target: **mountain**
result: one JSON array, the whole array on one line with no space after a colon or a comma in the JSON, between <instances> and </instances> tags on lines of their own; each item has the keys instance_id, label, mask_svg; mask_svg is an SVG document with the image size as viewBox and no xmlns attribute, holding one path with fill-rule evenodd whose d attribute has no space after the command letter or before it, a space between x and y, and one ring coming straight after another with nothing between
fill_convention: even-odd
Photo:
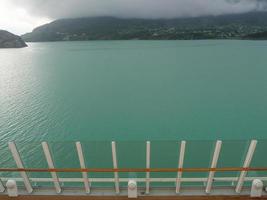
<instances>
[{"instance_id":1,"label":"mountain","mask_svg":"<svg viewBox=\"0 0 267 200\"><path fill-rule=\"evenodd\" d=\"M23 41L21 37L13 34L9 32L4 30L0 30L0 48L18 48L27 47L26 43Z\"/></svg>"},{"instance_id":2,"label":"mountain","mask_svg":"<svg viewBox=\"0 0 267 200\"><path fill-rule=\"evenodd\" d=\"M249 39L260 40L267 40L267 31L263 32L262 32L250 34L245 37L245 39Z\"/></svg>"},{"instance_id":3,"label":"mountain","mask_svg":"<svg viewBox=\"0 0 267 200\"><path fill-rule=\"evenodd\" d=\"M26 41L33 42L50 41L101 40L108 40L151 39L234 39L246 39L249 34L252 38L253 35L267 31L267 12L251 12L251 13L228 15L214 16L210 16L190 18L160 19L126 19L110 17L95 17L85 18L63 19L57 20L45 25L38 27L31 32L24 35L21 37Z\"/></svg>"}]
</instances>

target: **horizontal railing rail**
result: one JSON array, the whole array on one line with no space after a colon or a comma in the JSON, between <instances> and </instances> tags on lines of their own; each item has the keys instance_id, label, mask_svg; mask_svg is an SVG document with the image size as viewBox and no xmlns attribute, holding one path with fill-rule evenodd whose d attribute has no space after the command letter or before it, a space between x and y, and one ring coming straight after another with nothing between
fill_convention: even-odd
<instances>
[{"instance_id":1,"label":"horizontal railing rail","mask_svg":"<svg viewBox=\"0 0 267 200\"><path fill-rule=\"evenodd\" d=\"M187 142L183 141L177 142L177 162L177 168L156 168L151 167L151 152L154 153L150 146L154 144L147 140L144 150L145 159L145 163L140 163L142 168L123 168L118 161L116 146L116 142L111 142L110 157L114 168L100 168L87 168L84 158L88 156L84 154L82 146L80 142L75 142L77 157L79 162L80 168L59 168L54 164L53 151L51 151L47 142L41 142L44 157L47 164L48 168L38 168L24 167L24 163L16 146L15 142L9 142L8 146L17 167L9 168L0 167L0 172L19 172L20 177L0 177L0 192L4 192L6 188L3 181L7 181L11 179L18 181L23 182L26 190L28 193L32 193L36 187L36 182L53 182L56 193L61 193L63 187L62 183L67 182L72 183L83 182L85 192L90 194L91 188L91 183L101 182L106 183L114 183L115 194L119 194L121 187L120 183L127 182L131 179L130 177L126 178L125 175L121 178L122 173L144 173L143 177L139 176L135 178L136 181L145 183L145 193L150 195L150 189L155 186L150 186L150 182L159 182L163 183L170 182L175 184L175 192L180 193L182 182L189 182L196 183L202 182L205 187L205 191L208 195L213 188L213 182L219 181L230 182L235 189L235 193L239 194L242 190L244 182L251 181L257 178L267 182L267 176L263 173L256 174L258 177L253 173L254 176L247 176L247 172L267 172L267 166L251 165L251 162L257 146L258 140L251 140L249 146L245 146L245 151L240 158L236 158L241 165L240 166L220 167L217 164L220 159L221 148L224 148L222 140L216 140L215 147L211 152L210 164L205 167L186 167L189 165L184 166L184 162L187 149ZM111 177L100 176L96 177L90 176L90 173L111 173L115 174ZM60 177L62 172L65 173L81 173L81 177L73 177L74 174L67 178ZM43 173L50 173L51 177L31 177L32 173ZM230 173L225 173L225 177L220 174L220 176L216 177L216 172L238 172L234 175ZM160 177L154 177L151 173L160 173ZM193 173L194 175L188 176L183 174L184 172L189 173ZM169 171L176 174L171 175L165 176ZM202 174L198 174L196 173L207 172L206 176ZM4 175L12 176L12 173L8 173ZM141 155L136 154L136 158ZM97 166L95 163L91 166ZM154 155L159 156L156 152Z\"/></svg>"},{"instance_id":2,"label":"horizontal railing rail","mask_svg":"<svg viewBox=\"0 0 267 200\"><path fill-rule=\"evenodd\" d=\"M110 168L87 168L83 169L79 168L60 168L54 169L34 168L0 168L0 172L65 172L69 173L74 172L86 172L102 173L123 172L236 172L245 171L249 172L250 171L267 171L267 167L258 167L260 168L255 167L251 168L235 167L227 167L225 168L122 168L118 169Z\"/></svg>"}]
</instances>

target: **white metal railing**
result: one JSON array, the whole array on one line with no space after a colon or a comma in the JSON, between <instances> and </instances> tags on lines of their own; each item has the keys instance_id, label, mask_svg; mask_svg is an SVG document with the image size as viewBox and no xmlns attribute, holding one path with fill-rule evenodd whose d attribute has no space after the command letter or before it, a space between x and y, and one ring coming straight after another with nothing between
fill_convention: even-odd
<instances>
[{"instance_id":1,"label":"white metal railing","mask_svg":"<svg viewBox=\"0 0 267 200\"><path fill-rule=\"evenodd\" d=\"M147 141L146 146L146 168L149 169L150 167L150 143L151 142ZM150 188L150 172L146 172L146 194L149 194Z\"/></svg>"},{"instance_id":2,"label":"white metal railing","mask_svg":"<svg viewBox=\"0 0 267 200\"><path fill-rule=\"evenodd\" d=\"M245 161L244 162L243 168L248 168L251 162L256 148L257 142L256 140L252 140L249 147L246 157ZM236 188L236 192L239 193L240 193L244 182L245 177L247 173L247 171L242 171L238 180L238 182Z\"/></svg>"},{"instance_id":3,"label":"white metal railing","mask_svg":"<svg viewBox=\"0 0 267 200\"><path fill-rule=\"evenodd\" d=\"M42 145L43 149L48 165L49 169L55 169L51 154L50 155L50 151L47 143L46 142L42 142ZM60 185L56 172L51 171L51 175L53 179L54 184L56 192L59 193L61 192L61 188Z\"/></svg>"},{"instance_id":4,"label":"white metal railing","mask_svg":"<svg viewBox=\"0 0 267 200\"><path fill-rule=\"evenodd\" d=\"M0 192L4 192L5 188L2 182L12 179L24 183L25 188L28 193L32 193L34 189L30 182L53 182L56 193L61 193L62 189L60 183L68 182L77 183L83 183L84 187L85 193L90 193L91 189L91 183L104 182L109 183L114 182L116 195L120 193L120 183L127 182L131 179L129 178L119 178L119 172L125 172L129 171L146 172L145 178L135 178L136 181L145 183L145 193L149 195L151 186L150 185L151 182L170 182L175 183L174 192L179 193L181 189L181 183L188 182L203 182L206 186L205 191L207 194L211 193L213 182L236 182L235 191L238 195L242 190L244 182L253 180L257 178L267 182L267 177L246 177L248 171L267 171L267 168L249 168L251 162L257 145L257 140L251 140L245 159L243 163L243 167L230 169L216 168L220 157L220 153L223 145L223 141L217 140L211 161L210 168L187 169L183 168L186 149L186 141L182 141L176 145L180 145L180 149L177 155L179 157L178 162L178 169L152 169L151 164L151 141L146 141L146 168L142 169L119 169L118 164L116 146L116 141L111 141L111 149L113 165L113 169L106 169L106 172L114 172L114 178L96 178L88 177L88 172L100 170L97 172L105 171L105 169L94 169L86 168L83 150L80 142L76 142L77 157L78 157L80 165L80 169L56 169L53 160L49 146L47 142L42 142L43 151L48 165L48 169L25 169L18 150L14 142L9 142L8 145L14 160L17 166L17 169L0 169L0 171L16 171L20 172L21 178L9 177L1 177L0 186ZM152 178L149 173L153 172L171 172L177 171L177 177L169 178ZM184 171L192 172L201 171L207 171L209 176L200 178L198 177L187 178L182 176ZM240 171L240 175L237 177L216 177L215 175L216 171ZM44 178L34 178L28 177L27 172L31 171L40 172L50 172L52 177ZM61 178L56 174L59 172L81 172L82 178Z\"/></svg>"},{"instance_id":5,"label":"white metal railing","mask_svg":"<svg viewBox=\"0 0 267 200\"><path fill-rule=\"evenodd\" d=\"M85 169L86 168L83 154L82 147L80 142L76 142L76 146L77 150L80 163L81 169ZM86 172L82 172L82 174L84 181L84 185L86 193L90 193L90 189L89 180Z\"/></svg>"},{"instance_id":6,"label":"white metal railing","mask_svg":"<svg viewBox=\"0 0 267 200\"><path fill-rule=\"evenodd\" d=\"M116 145L114 141L112 143L112 151L113 167L114 169L118 169L117 158L116 149ZM116 193L118 194L120 192L119 187L119 177L118 172L115 171L114 173L115 189Z\"/></svg>"},{"instance_id":7,"label":"white metal railing","mask_svg":"<svg viewBox=\"0 0 267 200\"><path fill-rule=\"evenodd\" d=\"M186 141L182 141L181 144L179 156L179 159L178 168L183 168L184 157L185 153ZM182 173L180 170L178 173L177 171L176 186L176 193L179 193L180 189L182 174Z\"/></svg>"},{"instance_id":8,"label":"white metal railing","mask_svg":"<svg viewBox=\"0 0 267 200\"><path fill-rule=\"evenodd\" d=\"M23 169L24 167L21 159L15 144L14 142L11 142L7 145L9 145L10 150L18 168ZM26 173L26 172L21 171L23 172L20 172L21 176L23 179L24 184L26 189L28 192L28 193L32 193L33 189L30 182L28 177Z\"/></svg>"},{"instance_id":9,"label":"white metal railing","mask_svg":"<svg viewBox=\"0 0 267 200\"><path fill-rule=\"evenodd\" d=\"M222 140L221 142L220 140L216 142L216 144L212 160L211 167L211 168L215 168L217 167L217 163L219 158L220 150L221 150ZM212 185L213 180L215 173L215 171L211 171L210 173L209 171L208 181L207 179L206 193L210 193Z\"/></svg>"}]
</instances>

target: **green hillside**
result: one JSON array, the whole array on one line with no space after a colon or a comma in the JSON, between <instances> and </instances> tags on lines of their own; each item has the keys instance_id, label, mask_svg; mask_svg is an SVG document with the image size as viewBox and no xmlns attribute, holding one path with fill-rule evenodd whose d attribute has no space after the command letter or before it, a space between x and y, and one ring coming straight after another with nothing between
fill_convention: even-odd
<instances>
[{"instance_id":1,"label":"green hillside","mask_svg":"<svg viewBox=\"0 0 267 200\"><path fill-rule=\"evenodd\" d=\"M126 19L110 17L93 17L87 18L65 19L56 20L51 23L41 26L33 30L33 31L22 36L24 40L29 42L50 41L59 41L94 40L118 40L141 39L145 40L174 39L186 39L184 40L193 39L267 39L257 36L267 31L267 12L256 12L254 13L239 14L233 15L211 16L191 18L161 19Z\"/></svg>"}]
</instances>

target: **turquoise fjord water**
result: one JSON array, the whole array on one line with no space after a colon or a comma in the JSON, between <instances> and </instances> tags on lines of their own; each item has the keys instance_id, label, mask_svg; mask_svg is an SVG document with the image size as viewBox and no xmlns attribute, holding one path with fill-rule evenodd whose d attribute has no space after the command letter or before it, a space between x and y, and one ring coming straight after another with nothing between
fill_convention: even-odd
<instances>
[{"instance_id":1,"label":"turquoise fjord water","mask_svg":"<svg viewBox=\"0 0 267 200\"><path fill-rule=\"evenodd\" d=\"M248 147L248 140L252 138L260 139L251 167L259 167L266 166L266 159L262 159L266 153L267 139L267 57L267 41L222 41L111 41L77 42L31 43L27 49L0 49L0 167L16 167L7 146L7 141L15 140L25 166L31 168L47 168L40 141L48 140L56 168L80 168L74 141L78 140L82 142L87 167L105 168L112 167L110 140L116 140L119 167L145 167L145 140L151 140L151 168L177 168L179 146L177 142L182 139L191 140L187 142L184 167L209 167L215 139L224 139L218 167L234 167L241 166ZM145 177L144 173L120 173L119 177ZM207 177L207 173L184 173L183 177ZM90 173L90 177L113 177L113 173L105 174ZM49 173L28 173L32 177L50 177ZM59 173L59 177L81 177L80 173L63 174ZM216 176L238 176L235 172L216 173ZM250 172L249 176L267 176L264 172ZM164 177L176 177L176 173L166 173ZM152 173L151 177L162 177L162 173ZM20 176L17 172L12 176ZM230 183L214 183L229 185Z\"/></svg>"},{"instance_id":2,"label":"turquoise fjord water","mask_svg":"<svg viewBox=\"0 0 267 200\"><path fill-rule=\"evenodd\" d=\"M89 141L98 140L102 141L117 140L121 141L136 140L172 140L189 139L194 140L219 139L248 139L252 138L267 139L267 60L266 56L267 48L267 41L206 41L103 41L79 42L30 43L28 48L20 49L0 49L0 141L20 140L26 141L71 141L76 140Z\"/></svg>"}]
</instances>

